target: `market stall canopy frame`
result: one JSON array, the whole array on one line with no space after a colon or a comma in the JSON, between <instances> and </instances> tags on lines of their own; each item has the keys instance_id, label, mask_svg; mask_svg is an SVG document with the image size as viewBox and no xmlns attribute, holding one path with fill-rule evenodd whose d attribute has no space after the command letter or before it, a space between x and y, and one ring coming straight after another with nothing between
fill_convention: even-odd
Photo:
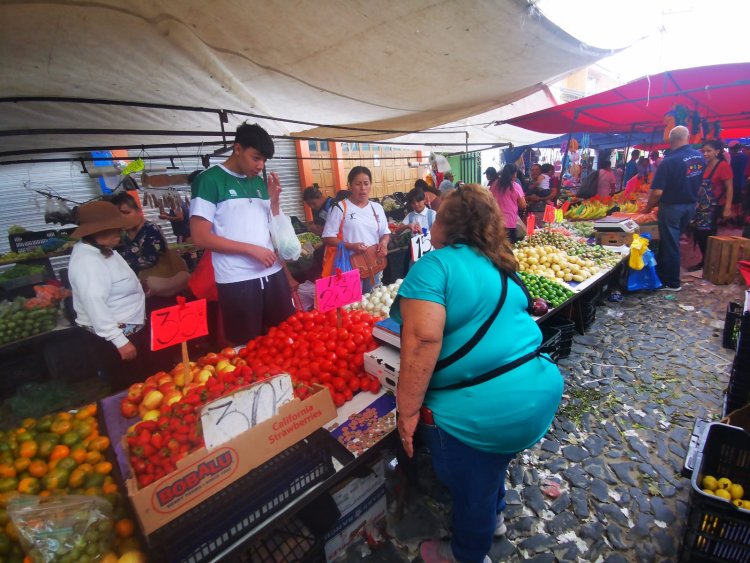
<instances>
[{"instance_id":1,"label":"market stall canopy frame","mask_svg":"<svg viewBox=\"0 0 750 563\"><path fill-rule=\"evenodd\" d=\"M750 63L738 63L669 71L653 76L647 76L613 89L568 103L509 119L502 122L542 133L566 134L579 132L588 133L598 133L663 132L666 125L665 115L679 105L708 119L712 124L718 121L722 129L722 138L740 138L750 134Z\"/></svg>"},{"instance_id":2,"label":"market stall canopy frame","mask_svg":"<svg viewBox=\"0 0 750 563\"><path fill-rule=\"evenodd\" d=\"M610 52L588 47L550 22L527 0L478 1L469 5L459 0L394 2L389 0L267 1L129 0L0 2L0 156L74 147L133 145L158 137L164 144L222 140L222 127L229 132L249 116L223 110L294 120L300 123L256 119L273 134L376 141L448 123L504 106L537 90L547 83L596 61ZM140 103L135 105L103 105L79 100L102 100ZM360 127L366 131L331 128L327 125ZM456 131L456 145L466 142L464 133ZM180 107L204 109L187 112ZM156 109L150 104L170 104Z\"/></svg>"}]
</instances>

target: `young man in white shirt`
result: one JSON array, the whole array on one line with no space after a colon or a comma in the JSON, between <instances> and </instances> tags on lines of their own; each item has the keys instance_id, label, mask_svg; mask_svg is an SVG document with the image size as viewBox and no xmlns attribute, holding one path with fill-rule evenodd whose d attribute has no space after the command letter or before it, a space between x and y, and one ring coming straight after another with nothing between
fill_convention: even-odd
<instances>
[{"instance_id":1,"label":"young man in white shirt","mask_svg":"<svg viewBox=\"0 0 750 563\"><path fill-rule=\"evenodd\" d=\"M272 217L282 214L279 201L282 189L276 173L269 173L267 187L260 176L268 159L274 156L274 144L267 132L258 125L244 123L238 127L232 155L223 163L212 167L200 174L193 182L190 215L190 231L195 244L212 251L212 258L226 337L235 344L244 344L262 334L264 330L279 324L294 313L290 286L281 263L274 250L270 232Z\"/></svg>"}]
</instances>

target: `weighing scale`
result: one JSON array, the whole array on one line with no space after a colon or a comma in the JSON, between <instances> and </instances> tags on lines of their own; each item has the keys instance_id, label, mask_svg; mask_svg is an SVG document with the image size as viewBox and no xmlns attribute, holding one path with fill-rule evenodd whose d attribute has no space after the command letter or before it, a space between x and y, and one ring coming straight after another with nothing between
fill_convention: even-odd
<instances>
[{"instance_id":1,"label":"weighing scale","mask_svg":"<svg viewBox=\"0 0 750 563\"><path fill-rule=\"evenodd\" d=\"M607 217L594 222L594 230L600 232L615 232L634 233L639 231L639 226L634 220L627 218Z\"/></svg>"}]
</instances>

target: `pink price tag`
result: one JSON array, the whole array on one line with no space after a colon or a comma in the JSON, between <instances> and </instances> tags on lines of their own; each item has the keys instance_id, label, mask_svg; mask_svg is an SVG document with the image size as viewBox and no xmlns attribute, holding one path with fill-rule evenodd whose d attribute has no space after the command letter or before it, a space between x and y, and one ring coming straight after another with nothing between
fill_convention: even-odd
<instances>
[{"instance_id":1,"label":"pink price tag","mask_svg":"<svg viewBox=\"0 0 750 563\"><path fill-rule=\"evenodd\" d=\"M362 299L361 279L359 270L353 270L343 273L338 273L331 276L316 280L316 303L317 309L321 312L326 312L358 301Z\"/></svg>"}]
</instances>

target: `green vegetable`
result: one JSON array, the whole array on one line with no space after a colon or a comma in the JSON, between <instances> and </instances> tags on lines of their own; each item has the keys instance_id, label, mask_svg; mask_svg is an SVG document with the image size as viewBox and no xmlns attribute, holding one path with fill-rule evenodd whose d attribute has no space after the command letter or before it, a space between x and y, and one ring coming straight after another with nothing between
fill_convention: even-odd
<instances>
[{"instance_id":1,"label":"green vegetable","mask_svg":"<svg viewBox=\"0 0 750 563\"><path fill-rule=\"evenodd\" d=\"M8 230L9 235L21 234L27 231L27 229L21 226L16 225L12 225Z\"/></svg>"},{"instance_id":2,"label":"green vegetable","mask_svg":"<svg viewBox=\"0 0 750 563\"><path fill-rule=\"evenodd\" d=\"M308 232L297 235L298 238L302 244L309 243L313 246L317 246L322 244L322 239L318 236L312 233Z\"/></svg>"},{"instance_id":3,"label":"green vegetable","mask_svg":"<svg viewBox=\"0 0 750 563\"><path fill-rule=\"evenodd\" d=\"M45 266L37 265L18 264L0 274L0 281L6 281L34 275L35 274L43 274L45 271Z\"/></svg>"},{"instance_id":4,"label":"green vegetable","mask_svg":"<svg viewBox=\"0 0 750 563\"><path fill-rule=\"evenodd\" d=\"M523 272L518 272L519 276L533 298L541 298L550 303L551 307L558 307L573 295L573 291L559 283L545 277Z\"/></svg>"}]
</instances>

